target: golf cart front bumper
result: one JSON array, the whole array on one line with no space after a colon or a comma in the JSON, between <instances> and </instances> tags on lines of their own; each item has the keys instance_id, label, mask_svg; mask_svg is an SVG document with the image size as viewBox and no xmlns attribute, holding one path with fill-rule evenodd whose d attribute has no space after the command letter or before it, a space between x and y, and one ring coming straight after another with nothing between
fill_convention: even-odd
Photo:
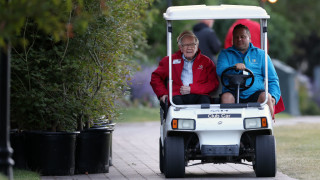
<instances>
[{"instance_id":1,"label":"golf cart front bumper","mask_svg":"<svg viewBox=\"0 0 320 180\"><path fill-rule=\"evenodd\" d=\"M188 108L182 109L175 109L172 107L169 108L169 115L166 121L163 125L163 137L174 134L187 134L193 133L197 135L202 155L207 156L239 156L240 143L243 133L250 131L262 131L260 130L268 131L269 134L272 134L272 123L269 110L267 107L259 108L246 108L224 109L217 108L205 109L192 109ZM253 119L252 124L255 123L254 119L258 119L262 117L265 119L264 127L255 127L253 126L249 128L246 122L249 119ZM182 129L182 123L178 124L180 120L191 122L194 122L193 128L187 129ZM176 121L176 126L172 123Z\"/></svg>"}]
</instances>

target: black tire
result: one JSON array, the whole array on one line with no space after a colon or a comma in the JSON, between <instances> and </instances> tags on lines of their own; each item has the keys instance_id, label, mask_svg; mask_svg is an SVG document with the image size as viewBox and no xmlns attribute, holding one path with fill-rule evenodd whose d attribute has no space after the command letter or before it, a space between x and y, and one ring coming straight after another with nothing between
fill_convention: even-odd
<instances>
[{"instance_id":1,"label":"black tire","mask_svg":"<svg viewBox=\"0 0 320 180\"><path fill-rule=\"evenodd\" d=\"M183 137L168 137L165 139L164 146L164 173L166 178L183 178L185 174L185 156L184 145L184 141Z\"/></svg>"},{"instance_id":2,"label":"black tire","mask_svg":"<svg viewBox=\"0 0 320 180\"><path fill-rule=\"evenodd\" d=\"M163 173L164 173L164 160L163 149L161 141L161 138L159 138L159 164L160 172Z\"/></svg>"},{"instance_id":3,"label":"black tire","mask_svg":"<svg viewBox=\"0 0 320 180\"><path fill-rule=\"evenodd\" d=\"M270 135L262 135L256 137L255 156L254 167L255 173L257 177L275 177L276 173L276 155L275 144L275 140L274 136Z\"/></svg>"}]
</instances>

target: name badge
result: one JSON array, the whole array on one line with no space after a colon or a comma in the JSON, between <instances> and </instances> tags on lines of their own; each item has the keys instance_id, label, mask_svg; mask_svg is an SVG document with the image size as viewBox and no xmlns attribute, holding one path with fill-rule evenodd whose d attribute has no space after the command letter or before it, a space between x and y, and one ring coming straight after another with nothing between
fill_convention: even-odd
<instances>
[{"instance_id":1,"label":"name badge","mask_svg":"<svg viewBox=\"0 0 320 180\"><path fill-rule=\"evenodd\" d=\"M173 64L180 64L181 63L181 59L174 59L173 62Z\"/></svg>"}]
</instances>

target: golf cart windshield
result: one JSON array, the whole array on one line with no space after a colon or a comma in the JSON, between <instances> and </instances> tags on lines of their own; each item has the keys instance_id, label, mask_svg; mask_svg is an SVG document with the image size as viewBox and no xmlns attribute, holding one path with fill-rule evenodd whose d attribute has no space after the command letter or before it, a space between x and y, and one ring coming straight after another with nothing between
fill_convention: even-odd
<instances>
[{"instance_id":1,"label":"golf cart windshield","mask_svg":"<svg viewBox=\"0 0 320 180\"><path fill-rule=\"evenodd\" d=\"M267 21L270 17L264 9L260 7L256 6L230 5L209 6L205 5L192 5L188 6L173 6L168 8L165 14L163 14L164 18L167 22L167 55L169 58L169 98L172 105L176 107L201 107L201 105L177 105L173 103L172 98L172 21L179 20L190 20L213 19L259 19L261 28L261 49L266 50L267 48ZM268 92L268 75L267 52L265 51L265 91ZM266 104L268 100L267 92L266 94L265 101L261 104L261 106ZM221 105L217 104L210 104L210 107L221 107Z\"/></svg>"}]
</instances>

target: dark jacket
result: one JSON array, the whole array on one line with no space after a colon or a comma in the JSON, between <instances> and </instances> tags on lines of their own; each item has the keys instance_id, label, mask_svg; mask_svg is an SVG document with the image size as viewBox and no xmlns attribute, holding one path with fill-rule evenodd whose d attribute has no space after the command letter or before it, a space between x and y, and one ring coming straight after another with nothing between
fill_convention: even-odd
<instances>
[{"instance_id":1,"label":"dark jacket","mask_svg":"<svg viewBox=\"0 0 320 180\"><path fill-rule=\"evenodd\" d=\"M221 48L221 43L215 32L212 28L209 28L206 24L202 23L198 23L193 27L193 31L196 36L198 37L199 41L199 48L203 54L207 56L216 64L215 54L216 56L219 52Z\"/></svg>"}]
</instances>

